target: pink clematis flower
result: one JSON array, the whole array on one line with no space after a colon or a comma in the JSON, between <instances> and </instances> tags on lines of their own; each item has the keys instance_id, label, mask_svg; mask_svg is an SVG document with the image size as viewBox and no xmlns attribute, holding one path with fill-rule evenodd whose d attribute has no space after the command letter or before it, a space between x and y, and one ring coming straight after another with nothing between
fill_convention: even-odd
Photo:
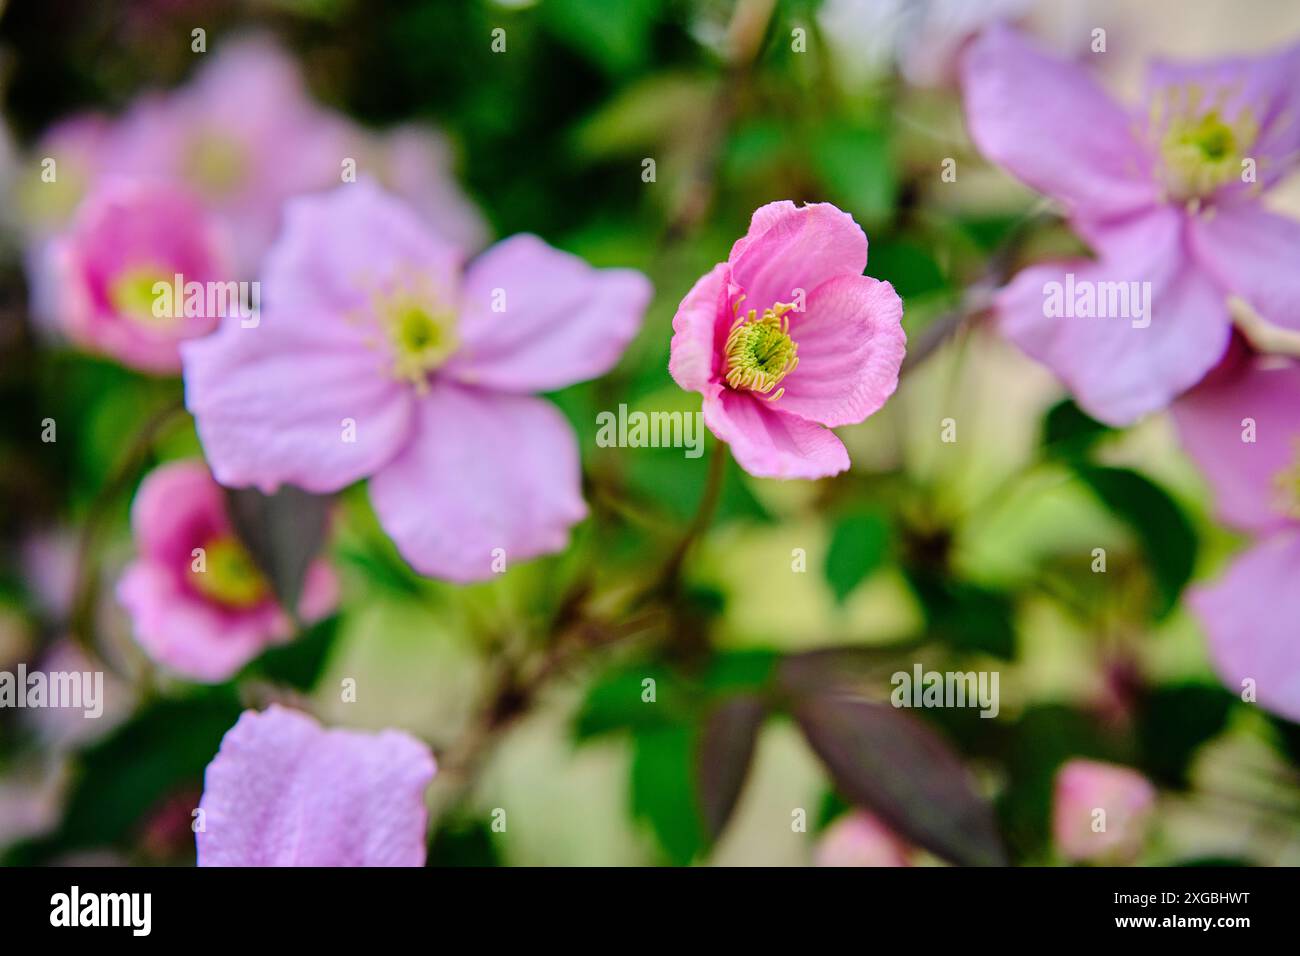
<instances>
[{"instance_id":1,"label":"pink clematis flower","mask_svg":"<svg viewBox=\"0 0 1300 956\"><path fill-rule=\"evenodd\" d=\"M1300 330L1300 224L1264 210L1259 195L1295 167L1300 151L1300 44L1266 57L1228 59L1197 65L1153 64L1141 108L1128 112L1101 90L1081 67L1045 56L1009 27L991 27L967 50L962 69L970 133L982 152L1030 186L1061 202L1074 230L1095 249L1096 259L1042 264L1023 270L997 297L995 305L1005 333L1029 355L1050 367L1091 415L1110 424L1125 425L1167 404L1201 380L1225 354L1232 331L1228 300L1234 296L1269 323ZM1049 296L1063 289L1077 301L1048 305Z\"/></svg>"},{"instance_id":2,"label":"pink clematis flower","mask_svg":"<svg viewBox=\"0 0 1300 956\"><path fill-rule=\"evenodd\" d=\"M1196 589L1188 600L1207 631L1212 661L1227 686L1236 694L1251 686L1261 707L1300 722L1300 647L1295 624L1300 618L1300 595L1294 583L1300 578L1300 376L1300 365L1258 358L1220 375L1186 395L1172 408L1183 444L1212 485L1221 518L1230 525L1258 536L1257 542L1237 559L1216 583Z\"/></svg>"},{"instance_id":3,"label":"pink clematis flower","mask_svg":"<svg viewBox=\"0 0 1300 956\"><path fill-rule=\"evenodd\" d=\"M1130 862L1142 850L1155 806L1156 790L1140 773L1125 767L1075 757L1061 767L1056 776L1053 804L1053 836L1058 851L1068 860L1115 864Z\"/></svg>"},{"instance_id":4,"label":"pink clematis flower","mask_svg":"<svg viewBox=\"0 0 1300 956\"><path fill-rule=\"evenodd\" d=\"M232 530L223 490L214 482L201 461L181 461L163 465L146 476L132 505L131 523L139 555L126 569L117 588L118 598L131 617L137 641L159 663L188 678L205 682L224 681L268 646L288 640L293 635L292 623L276 602L268 583ZM300 616L307 621L319 619L331 610L337 602L337 582L331 567L319 560L308 570L300 605Z\"/></svg>"},{"instance_id":5,"label":"pink clematis flower","mask_svg":"<svg viewBox=\"0 0 1300 956\"><path fill-rule=\"evenodd\" d=\"M437 771L434 759L427 746L401 731L387 730L377 734L321 727L313 718L274 704L264 712L246 711L223 739L218 754L207 767L200 807L204 822L196 837L198 866L384 866L419 867L425 862L427 815L423 794Z\"/></svg>"},{"instance_id":6,"label":"pink clematis flower","mask_svg":"<svg viewBox=\"0 0 1300 956\"><path fill-rule=\"evenodd\" d=\"M168 373L180 370L179 341L209 332L217 324L217 315L186 315L185 303L170 295L160 298L158 282L173 290L176 274L183 275L183 283L224 283L230 279L229 248L224 236L192 196L174 187L159 183L116 181L98 186L80 208L70 228L51 243L48 252L56 317L72 340L92 350L107 354L134 368L154 373Z\"/></svg>"},{"instance_id":7,"label":"pink clematis flower","mask_svg":"<svg viewBox=\"0 0 1300 956\"><path fill-rule=\"evenodd\" d=\"M294 61L266 37L255 36L220 46L188 84L172 92L146 94L136 100L114 129L102 161L105 172L177 183L199 196L210 210L220 216L233 234L242 272L252 272L278 226L281 205L291 196L339 182L342 158L348 156L346 124L311 102Z\"/></svg>"},{"instance_id":8,"label":"pink clematis flower","mask_svg":"<svg viewBox=\"0 0 1300 956\"><path fill-rule=\"evenodd\" d=\"M913 850L874 816L863 811L853 811L834 821L819 840L815 853L815 865L822 867L905 867L913 865L911 861Z\"/></svg>"},{"instance_id":9,"label":"pink clematis flower","mask_svg":"<svg viewBox=\"0 0 1300 956\"><path fill-rule=\"evenodd\" d=\"M180 183L198 195L228 225L235 239L241 271L252 273L278 231L283 203L293 196L329 188L343 181L345 160L352 159L363 174L373 165L381 175L390 175L399 191L410 189L435 229L477 250L486 233L482 218L451 179L449 154L435 133L410 126L379 140L344 117L318 106L310 96L295 60L266 35L252 35L222 44L189 83L172 92L149 94L138 99L116 127L101 162L107 171Z\"/></svg>"},{"instance_id":10,"label":"pink clematis flower","mask_svg":"<svg viewBox=\"0 0 1300 956\"><path fill-rule=\"evenodd\" d=\"M488 249L461 274L461 250L424 227L414 214L367 181L289 203L284 232L268 256L262 281L264 306L258 329L229 325L184 349L186 396L214 474L222 484L273 489L285 482L316 492L332 492L365 477L379 521L411 564L423 573L456 581L482 580L511 561L563 550L570 526L585 517L577 446L572 430L555 407L530 395L601 375L615 364L640 325L652 289L643 274L623 269L598 270L528 234L512 237Z\"/></svg>"},{"instance_id":11,"label":"pink clematis flower","mask_svg":"<svg viewBox=\"0 0 1300 956\"><path fill-rule=\"evenodd\" d=\"M820 478L846 470L850 464L845 446L828 428L860 422L878 410L895 390L907 340L901 326L902 302L889 283L862 276L867 260L867 239L852 217L829 204L797 206L786 200L756 209L747 235L734 244L728 259L699 279L680 304L674 320L669 371L680 387L702 393L704 421L717 438L728 443L737 462L754 476L786 478Z\"/></svg>"}]
</instances>

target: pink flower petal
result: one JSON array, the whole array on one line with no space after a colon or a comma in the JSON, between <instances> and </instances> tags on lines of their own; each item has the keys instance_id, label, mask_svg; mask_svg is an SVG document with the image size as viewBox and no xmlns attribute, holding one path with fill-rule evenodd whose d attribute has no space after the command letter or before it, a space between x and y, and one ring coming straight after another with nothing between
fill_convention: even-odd
<instances>
[{"instance_id":1,"label":"pink flower petal","mask_svg":"<svg viewBox=\"0 0 1300 956\"><path fill-rule=\"evenodd\" d=\"M1003 331L1025 352L1047 365L1066 385L1082 408L1098 419L1114 425L1128 425L1146 413L1164 408L1176 397L1197 383L1224 355L1231 335L1224 294L1185 257L1181 214L1171 209L1160 209L1108 229L1101 260L1046 264L1023 270L995 299ZM1120 317L1051 317L1046 314L1047 282L1066 283L1068 273L1074 273L1076 288L1084 283L1151 282L1150 326L1134 327L1135 319Z\"/></svg>"},{"instance_id":2,"label":"pink flower petal","mask_svg":"<svg viewBox=\"0 0 1300 956\"><path fill-rule=\"evenodd\" d=\"M425 860L427 816L424 794L437 769L428 747L401 731L389 730L374 734L338 729L326 730L306 715L273 704L266 712L246 711L223 739L220 750L207 769L201 803L205 826L196 834L199 866L422 866Z\"/></svg>"},{"instance_id":3,"label":"pink flower petal","mask_svg":"<svg viewBox=\"0 0 1300 956\"><path fill-rule=\"evenodd\" d=\"M1142 850L1155 806L1156 792L1151 783L1139 773L1127 767L1074 757L1062 766L1056 776L1053 798L1053 835L1058 850L1069 860L1117 864L1130 862Z\"/></svg>"},{"instance_id":4,"label":"pink flower petal","mask_svg":"<svg viewBox=\"0 0 1300 956\"><path fill-rule=\"evenodd\" d=\"M1259 705L1292 721L1300 721L1300 642L1296 638L1296 621L1300 619L1300 589L1295 585L1300 576L1300 533L1289 531L1272 535L1239 557L1217 582L1194 590L1190 600L1208 635L1210 653L1219 674L1230 691L1241 694L1246 680L1253 681Z\"/></svg>"},{"instance_id":5,"label":"pink flower petal","mask_svg":"<svg viewBox=\"0 0 1300 956\"><path fill-rule=\"evenodd\" d=\"M567 545L569 528L585 517L577 444L571 426L553 406L540 399L471 389L445 381L437 381L419 403L414 440L370 481L370 495L381 524L410 564L422 573L458 582L486 579L494 572L494 551L500 548L507 566L536 556L559 551Z\"/></svg>"},{"instance_id":6,"label":"pink flower petal","mask_svg":"<svg viewBox=\"0 0 1300 956\"><path fill-rule=\"evenodd\" d=\"M215 683L227 680L268 647L288 640L292 635L291 623L272 602L241 613L229 613L183 588L175 571L157 563L138 560L127 567L117 587L117 598L132 620L133 636L149 657L178 675L197 682Z\"/></svg>"},{"instance_id":7,"label":"pink flower petal","mask_svg":"<svg viewBox=\"0 0 1300 956\"><path fill-rule=\"evenodd\" d=\"M1258 129L1254 142L1247 145L1248 155L1257 162L1258 187L1233 179L1219 191L1219 196L1246 193L1255 188L1267 188L1293 170L1300 159L1300 91L1300 43L1271 54L1235 57L1200 63L1154 62L1149 67L1146 85L1147 115L1161 107L1161 99L1172 90L1196 90L1206 104L1215 104L1225 122L1235 123L1244 109Z\"/></svg>"},{"instance_id":8,"label":"pink flower petal","mask_svg":"<svg viewBox=\"0 0 1300 956\"><path fill-rule=\"evenodd\" d=\"M818 842L815 852L815 865L822 867L906 867L912 865L909 858L912 851L904 842L873 815L863 811L855 810L840 817L827 829Z\"/></svg>"},{"instance_id":9,"label":"pink flower petal","mask_svg":"<svg viewBox=\"0 0 1300 956\"><path fill-rule=\"evenodd\" d=\"M217 324L218 315L186 315L184 300L171 302L171 314L155 316L153 300L124 307L117 297L118 283L147 281L149 291L157 281L173 287L176 274L186 283L231 282L239 278L231 272L228 239L191 195L168 184L113 179L98 186L81 205L71 227L48 245L37 268L50 270L51 287L38 293L52 297L48 306L70 338L81 345L110 356L131 367L154 373L173 373L180 367L178 347L182 340L207 333Z\"/></svg>"},{"instance_id":10,"label":"pink flower petal","mask_svg":"<svg viewBox=\"0 0 1300 956\"><path fill-rule=\"evenodd\" d=\"M858 423L881 408L896 388L907 341L901 325L902 302L889 283L862 276L845 276L828 280L808 295L805 314L791 313L791 335L798 347L799 366L781 382L785 394L772 405L780 410L831 427Z\"/></svg>"},{"instance_id":11,"label":"pink flower petal","mask_svg":"<svg viewBox=\"0 0 1300 956\"><path fill-rule=\"evenodd\" d=\"M229 532L231 527L222 492L203 463L197 460L183 460L168 463L153 470L142 481L131 506L131 528L138 550L152 560L189 564L191 549L206 538Z\"/></svg>"},{"instance_id":12,"label":"pink flower petal","mask_svg":"<svg viewBox=\"0 0 1300 956\"><path fill-rule=\"evenodd\" d=\"M1245 530L1260 532L1274 529L1293 520L1287 511L1300 505L1300 487L1291 490L1289 498L1280 482L1283 472L1300 465L1300 365L1276 365L1258 359L1237 372L1191 391L1172 407L1182 443L1214 489L1218 513L1226 523Z\"/></svg>"},{"instance_id":13,"label":"pink flower petal","mask_svg":"<svg viewBox=\"0 0 1300 956\"><path fill-rule=\"evenodd\" d=\"M195 548L211 546L212 541L233 534L222 491L200 461L178 461L159 466L144 479L132 504L132 530L139 555L119 580L117 597L131 619L134 637L151 658L176 673L193 680L211 682L226 680L269 646L289 639L294 634L291 622L270 596L249 607L231 607L209 599L187 583ZM299 609L302 620L315 621L331 611L337 604L338 588L335 572L320 560L309 568Z\"/></svg>"},{"instance_id":14,"label":"pink flower petal","mask_svg":"<svg viewBox=\"0 0 1300 956\"><path fill-rule=\"evenodd\" d=\"M712 393L706 393L703 405L704 420L715 436L729 445L737 463L749 473L758 477L815 479L832 475L848 469L851 464L842 442L829 429L774 407L762 398L714 385Z\"/></svg>"},{"instance_id":15,"label":"pink flower petal","mask_svg":"<svg viewBox=\"0 0 1300 956\"><path fill-rule=\"evenodd\" d=\"M466 275L460 314L461 349L443 371L463 383L514 392L552 391L605 373L615 365L638 330L653 291L647 278L630 269L594 269L580 258L553 248L534 235L520 234L496 244L471 264Z\"/></svg>"},{"instance_id":16,"label":"pink flower petal","mask_svg":"<svg viewBox=\"0 0 1300 956\"><path fill-rule=\"evenodd\" d=\"M673 320L674 333L670 348L669 373L682 389L704 392L714 377L721 344L717 339L720 325L724 331L731 325L726 319L730 314L728 305L730 268L726 263L720 263L698 280L682 301Z\"/></svg>"},{"instance_id":17,"label":"pink flower petal","mask_svg":"<svg viewBox=\"0 0 1300 956\"><path fill-rule=\"evenodd\" d=\"M798 206L789 201L768 203L754 212L748 233L734 244L729 257L733 282L745 292L744 309L757 309L759 313L779 302L788 303L795 300L800 289L806 296L824 281L839 275L861 275L867 263L867 238L850 215L827 203Z\"/></svg>"},{"instance_id":18,"label":"pink flower petal","mask_svg":"<svg viewBox=\"0 0 1300 956\"><path fill-rule=\"evenodd\" d=\"M191 344L183 351L187 400L214 474L222 484L273 490L284 482L317 492L334 491L374 473L391 459L410 435L414 390L391 375L391 359L367 319L374 295L394 283L426 280L436 285L451 305L459 253L429 233L410 212L368 183L358 181L325 194L295 200L287 209L285 231L267 257L262 318L255 329L226 321L214 336Z\"/></svg>"},{"instance_id":19,"label":"pink flower petal","mask_svg":"<svg viewBox=\"0 0 1300 956\"><path fill-rule=\"evenodd\" d=\"M1125 214L1154 203L1157 197L1151 161L1135 139L1131 118L1081 68L1042 53L1015 30L1001 25L989 28L966 49L962 69L967 122L972 137L982 153L1033 188L1063 202L1071 215L1099 219Z\"/></svg>"},{"instance_id":20,"label":"pink flower petal","mask_svg":"<svg viewBox=\"0 0 1300 956\"><path fill-rule=\"evenodd\" d=\"M1300 330L1300 254L1300 222L1271 213L1255 204L1217 205L1212 214L1191 219L1190 239L1197 261L1221 287L1244 298L1268 322Z\"/></svg>"}]
</instances>

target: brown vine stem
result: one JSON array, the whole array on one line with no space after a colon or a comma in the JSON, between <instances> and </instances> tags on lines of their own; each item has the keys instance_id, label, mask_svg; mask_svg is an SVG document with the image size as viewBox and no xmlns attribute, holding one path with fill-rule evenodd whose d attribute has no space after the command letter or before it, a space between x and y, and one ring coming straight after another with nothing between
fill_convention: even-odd
<instances>
[{"instance_id":1,"label":"brown vine stem","mask_svg":"<svg viewBox=\"0 0 1300 956\"><path fill-rule=\"evenodd\" d=\"M627 602L633 616L618 624L592 621L579 606L573 619L554 634L540 660L529 669L524 663L503 664L476 722L441 758L444 779L452 777L451 790L435 813L435 821L452 811L469 793L486 758L503 731L529 710L545 686L572 663L573 659L593 649L611 646L659 627L672 617L667 608L656 606L656 599L676 597L683 565L693 543L707 528L720 495L728 451L719 442L714 450L698 512L651 586ZM698 225L711 206L716 187L721 149L738 108L740 94L768 31L777 0L738 0L727 29L727 69L711 114L715 120L708 136L702 138L688 184L669 219L660 246L660 254L688 236Z\"/></svg>"}]
</instances>

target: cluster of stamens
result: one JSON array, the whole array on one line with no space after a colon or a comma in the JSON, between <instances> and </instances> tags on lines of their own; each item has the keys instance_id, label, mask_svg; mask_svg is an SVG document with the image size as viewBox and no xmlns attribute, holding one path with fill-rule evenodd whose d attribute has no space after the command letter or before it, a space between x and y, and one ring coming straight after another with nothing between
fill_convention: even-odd
<instances>
[{"instance_id":1,"label":"cluster of stamens","mask_svg":"<svg viewBox=\"0 0 1300 956\"><path fill-rule=\"evenodd\" d=\"M750 390L765 395L770 402L779 399L785 388L775 390L781 381L798 366L797 345L790 336L788 313L796 309L793 303L777 303L759 315L755 308L741 315L739 299L734 306L737 316L729 332L724 348L724 377L730 388Z\"/></svg>"},{"instance_id":2,"label":"cluster of stamens","mask_svg":"<svg viewBox=\"0 0 1300 956\"><path fill-rule=\"evenodd\" d=\"M1228 91L1221 91L1212 100L1196 85L1170 89L1152 105L1152 127L1160 134L1159 147L1163 178L1170 197L1181 201L1196 202L1211 195L1217 188L1242 172L1242 163L1258 132L1258 127L1250 113L1244 109L1237 110L1233 119L1229 122Z\"/></svg>"},{"instance_id":3,"label":"cluster of stamens","mask_svg":"<svg viewBox=\"0 0 1300 956\"><path fill-rule=\"evenodd\" d=\"M459 344L454 311L443 305L444 299L428 282L414 279L372 294L371 304L365 315L356 316L359 321L375 320L382 332L383 342L373 342L391 356L391 373L394 378L411 383L421 392L427 389L429 374L444 363L456 350Z\"/></svg>"},{"instance_id":4,"label":"cluster of stamens","mask_svg":"<svg viewBox=\"0 0 1300 956\"><path fill-rule=\"evenodd\" d=\"M238 609L247 609L255 607L268 599L270 592L265 578L244 546L232 535L222 535L209 540L205 546L205 567L203 571L191 570L191 579L195 588L207 597L225 606Z\"/></svg>"}]
</instances>

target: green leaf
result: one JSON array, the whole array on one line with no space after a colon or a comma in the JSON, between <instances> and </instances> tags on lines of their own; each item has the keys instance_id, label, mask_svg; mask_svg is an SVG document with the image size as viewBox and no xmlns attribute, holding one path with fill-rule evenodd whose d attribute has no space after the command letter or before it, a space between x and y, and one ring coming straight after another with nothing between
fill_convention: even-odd
<instances>
[{"instance_id":1,"label":"green leaf","mask_svg":"<svg viewBox=\"0 0 1300 956\"><path fill-rule=\"evenodd\" d=\"M579 742L601 735L626 730L638 731L660 729L671 724L671 716L678 708L675 680L669 672L657 665L639 664L608 673L591 685L574 721L573 734ZM655 680L655 701L644 701L645 679Z\"/></svg>"},{"instance_id":2,"label":"green leaf","mask_svg":"<svg viewBox=\"0 0 1300 956\"><path fill-rule=\"evenodd\" d=\"M1137 735L1142 754L1141 766L1155 779L1170 786L1181 787L1186 785L1188 766L1195 752L1224 728L1234 697L1218 685L1192 683L1153 689L1142 701L1137 720Z\"/></svg>"},{"instance_id":3,"label":"green leaf","mask_svg":"<svg viewBox=\"0 0 1300 956\"><path fill-rule=\"evenodd\" d=\"M817 134L811 144L810 158L817 173L825 185L830 199L862 220L877 222L886 219L893 209L897 185L887 139L884 133L874 128L834 124L826 127Z\"/></svg>"},{"instance_id":4,"label":"green leaf","mask_svg":"<svg viewBox=\"0 0 1300 956\"><path fill-rule=\"evenodd\" d=\"M427 865L441 867L476 867L497 866L501 862L495 848L489 826L484 820L454 820L440 824L430 844Z\"/></svg>"},{"instance_id":5,"label":"green leaf","mask_svg":"<svg viewBox=\"0 0 1300 956\"><path fill-rule=\"evenodd\" d=\"M888 547L890 530L887 521L877 513L847 514L834 524L824 566L825 576L838 602L842 603L857 586L883 563Z\"/></svg>"},{"instance_id":6,"label":"green leaf","mask_svg":"<svg viewBox=\"0 0 1300 956\"><path fill-rule=\"evenodd\" d=\"M700 809L696 802L692 776L695 748L690 729L684 726L670 726L638 733L634 736L630 784L632 813L635 818L646 821L669 860L675 865L688 865L699 854L704 844Z\"/></svg>"},{"instance_id":7,"label":"green leaf","mask_svg":"<svg viewBox=\"0 0 1300 956\"><path fill-rule=\"evenodd\" d=\"M958 648L988 653L1007 660L1013 656L1015 648L1014 606L1009 595L973 583L945 578L932 572L913 568L906 573L927 618L927 634Z\"/></svg>"},{"instance_id":8,"label":"green leaf","mask_svg":"<svg viewBox=\"0 0 1300 956\"><path fill-rule=\"evenodd\" d=\"M234 528L256 564L267 577L280 604L291 617L295 618L307 571L323 545L326 536L332 496L316 495L285 484L275 494L267 495L254 488L227 489L228 508Z\"/></svg>"},{"instance_id":9,"label":"green leaf","mask_svg":"<svg viewBox=\"0 0 1300 956\"><path fill-rule=\"evenodd\" d=\"M1042 444L1044 451L1053 456L1064 458L1080 458L1093 447L1099 439L1114 431L1110 427L1090 417L1068 398L1053 406L1044 417L1042 428Z\"/></svg>"},{"instance_id":10,"label":"green leaf","mask_svg":"<svg viewBox=\"0 0 1300 956\"><path fill-rule=\"evenodd\" d=\"M1163 617L1174 608L1194 569L1198 545L1197 537L1190 521L1176 502L1165 490L1141 474L1130 469L1098 466L1077 462L1073 466L1077 475L1097 496L1107 508L1127 524L1137 537L1147 558L1158 594L1155 610L1156 617Z\"/></svg>"},{"instance_id":11,"label":"green leaf","mask_svg":"<svg viewBox=\"0 0 1300 956\"><path fill-rule=\"evenodd\" d=\"M659 13L660 0L620 0L612 3L594 2L587 0L546 0L541 9L541 14L551 34L559 41L568 45L611 74L625 73L642 65L647 57L655 21Z\"/></svg>"},{"instance_id":12,"label":"green leaf","mask_svg":"<svg viewBox=\"0 0 1300 956\"><path fill-rule=\"evenodd\" d=\"M738 695L722 701L707 717L701 736L696 766L699 795L706 831L711 840L716 840L724 830L740 797L755 749L758 734L767 715L767 709L763 699L753 695Z\"/></svg>"},{"instance_id":13,"label":"green leaf","mask_svg":"<svg viewBox=\"0 0 1300 956\"><path fill-rule=\"evenodd\" d=\"M110 845L124 840L146 811L180 786L201 786L203 770L216 754L222 738L238 719L241 708L231 687L222 687L182 700L162 700L146 708L83 755L80 777L69 799L60 840L68 847Z\"/></svg>"},{"instance_id":14,"label":"green leaf","mask_svg":"<svg viewBox=\"0 0 1300 956\"><path fill-rule=\"evenodd\" d=\"M974 792L959 756L927 724L888 705L831 694L814 694L795 701L792 712L813 750L827 767L840 793L848 800L871 811L902 836L944 858L963 865L1004 865L1006 861L991 806Z\"/></svg>"},{"instance_id":15,"label":"green leaf","mask_svg":"<svg viewBox=\"0 0 1300 956\"><path fill-rule=\"evenodd\" d=\"M312 690L324 670L338 633L341 619L340 615L333 615L315 623L289 643L271 648L261 655L253 666L267 678L277 683L284 684L305 692Z\"/></svg>"}]
</instances>

